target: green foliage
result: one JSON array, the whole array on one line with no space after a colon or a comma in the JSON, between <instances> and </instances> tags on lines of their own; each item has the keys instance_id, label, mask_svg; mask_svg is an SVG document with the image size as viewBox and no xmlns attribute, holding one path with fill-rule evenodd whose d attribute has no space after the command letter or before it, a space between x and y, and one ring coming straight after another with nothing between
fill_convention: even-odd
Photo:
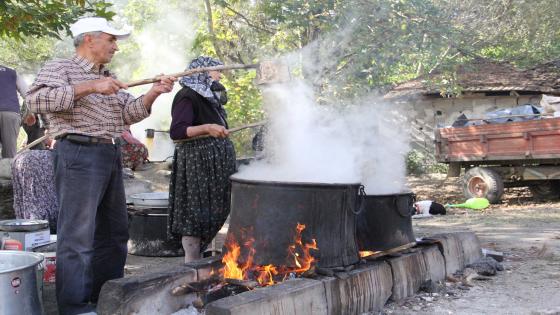
<instances>
[{"instance_id":1,"label":"green foliage","mask_svg":"<svg viewBox=\"0 0 560 315\"><path fill-rule=\"evenodd\" d=\"M449 166L448 164L440 163L436 163L438 162L431 164L428 167L428 173L435 173L446 174L448 171Z\"/></svg>"},{"instance_id":2,"label":"green foliage","mask_svg":"<svg viewBox=\"0 0 560 315\"><path fill-rule=\"evenodd\" d=\"M51 39L45 38L36 39L27 37L22 40L18 40L11 38L7 38L0 40L0 64L2 64L16 69L20 73L35 73L42 64L53 57L53 51L54 43Z\"/></svg>"},{"instance_id":3,"label":"green foliage","mask_svg":"<svg viewBox=\"0 0 560 315\"><path fill-rule=\"evenodd\" d=\"M448 165L441 163L437 163L433 157L429 155L423 153L415 149L413 149L407 153L405 161L406 165L407 174L412 174L417 175L435 173L447 173Z\"/></svg>"},{"instance_id":4,"label":"green foliage","mask_svg":"<svg viewBox=\"0 0 560 315\"><path fill-rule=\"evenodd\" d=\"M109 9L118 8L119 17L125 17L138 33L155 21L167 19L158 13L161 5L170 5L178 12L198 14L198 22L181 32L196 35L193 45L184 51L186 56L207 55L218 57L226 63L254 63L264 59L288 55L298 75L314 84L321 104L332 104L420 76L436 72L443 73L441 80L432 83L445 95L461 94L461 88L457 83L455 71L457 65L464 64L477 57L512 62L518 66L527 67L556 58L560 55L560 1L554 0L529 1L525 0L331 0L320 1L300 0L260 0L252 1L236 0L170 1L152 0L115 0L113 8L107 1L54 0L44 1L13 1L0 1L0 62L31 71L54 54L55 46L47 40L30 38L29 36L46 36L57 37L75 17L83 14L112 15ZM254 72L227 72L224 83L229 89L230 102L227 106L231 126L234 127L263 119L260 94L254 83ZM135 78L144 73L146 65L138 56L139 44L134 39L123 44L113 65L121 70L118 74L126 79ZM179 51L187 39L172 37L162 31L157 34L167 41L166 46ZM425 165L437 169L442 167L424 158ZM420 156L410 156L411 168ZM236 137L248 140L252 137L244 134Z\"/></svg>"},{"instance_id":5,"label":"green foliage","mask_svg":"<svg viewBox=\"0 0 560 315\"><path fill-rule=\"evenodd\" d=\"M417 175L425 173L425 169L424 164L425 157L422 153L417 150L412 149L414 150L409 151L406 157L406 166L407 174L413 174Z\"/></svg>"},{"instance_id":6,"label":"green foliage","mask_svg":"<svg viewBox=\"0 0 560 315\"><path fill-rule=\"evenodd\" d=\"M115 14L109 11L111 4L103 0L97 1L73 0L50 0L46 1L26 0L6 0L0 2L0 37L7 38L13 38L21 40L27 36L60 38L60 33L64 31L69 31L69 26L79 17L83 15L88 14L95 16L102 16L110 19Z\"/></svg>"}]
</instances>

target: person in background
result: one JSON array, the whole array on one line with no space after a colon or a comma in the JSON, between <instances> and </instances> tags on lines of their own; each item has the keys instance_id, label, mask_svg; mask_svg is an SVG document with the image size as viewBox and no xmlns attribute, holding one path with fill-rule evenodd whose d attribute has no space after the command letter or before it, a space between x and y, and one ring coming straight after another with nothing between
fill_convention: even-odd
<instances>
[{"instance_id":1,"label":"person in background","mask_svg":"<svg viewBox=\"0 0 560 315\"><path fill-rule=\"evenodd\" d=\"M12 158L15 156L17 149L17 140L21 123L21 118L20 107L17 94L18 92L23 99L25 97L27 90L27 86L23 80L14 69L9 68L5 66L0 65L0 139L2 155L2 158Z\"/></svg>"},{"instance_id":2,"label":"person in background","mask_svg":"<svg viewBox=\"0 0 560 315\"><path fill-rule=\"evenodd\" d=\"M28 145L34 141L44 136L45 134L46 125L41 116L33 113L29 110L24 102L21 110L23 119L22 122L22 126L24 130L27 135L27 140L26 145ZM32 150L42 150L46 148L46 141L42 141L33 146L28 149Z\"/></svg>"},{"instance_id":3,"label":"person in background","mask_svg":"<svg viewBox=\"0 0 560 315\"><path fill-rule=\"evenodd\" d=\"M54 151L45 149L36 149L34 150L27 150L18 154L14 157L11 165L12 173L12 183L14 200L13 205L15 213L17 219L31 219L48 220L51 233L56 235L56 229L58 214L58 204L56 195L53 163L54 165Z\"/></svg>"},{"instance_id":4,"label":"person in background","mask_svg":"<svg viewBox=\"0 0 560 315\"><path fill-rule=\"evenodd\" d=\"M169 192L168 231L171 237L180 237L185 251L185 263L197 259L221 228L229 214L231 185L229 178L235 171L235 152L233 144L228 137L226 114L224 107L227 101L227 95L224 87L219 82L221 75L219 71L210 71L183 77L179 82L183 88L175 95L172 105L172 120L169 134L173 140L179 140L175 147ZM221 61L212 58L202 56L195 59L189 64L188 69L221 65Z\"/></svg>"},{"instance_id":5,"label":"person in background","mask_svg":"<svg viewBox=\"0 0 560 315\"><path fill-rule=\"evenodd\" d=\"M148 159L148 150L146 146L132 135L130 131L129 126L127 126L121 135L120 141L121 141L122 158L123 166L132 170L136 170L144 164Z\"/></svg>"},{"instance_id":6,"label":"person in background","mask_svg":"<svg viewBox=\"0 0 560 315\"><path fill-rule=\"evenodd\" d=\"M26 102L32 112L45 115L49 125L49 131L56 139L54 159L54 179L58 204L56 289L59 311L61 315L72 314L93 313L102 285L108 280L123 277L127 254L128 226L120 147L115 142L127 126L140 121L149 116L153 103L160 94L171 92L175 78L161 75L159 82L153 84L147 93L137 98L124 91L128 86L116 79L106 67L118 49L117 40L128 38L129 32L113 29L103 17L81 18L70 27L74 39L75 55L67 59L56 59L45 64L38 74L26 97Z\"/></svg>"}]
</instances>

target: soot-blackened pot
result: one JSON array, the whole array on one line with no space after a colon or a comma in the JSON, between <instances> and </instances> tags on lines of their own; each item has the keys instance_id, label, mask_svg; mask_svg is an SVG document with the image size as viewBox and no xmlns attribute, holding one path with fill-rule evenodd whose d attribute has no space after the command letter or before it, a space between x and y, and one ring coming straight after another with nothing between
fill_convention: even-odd
<instances>
[{"instance_id":1,"label":"soot-blackened pot","mask_svg":"<svg viewBox=\"0 0 560 315\"><path fill-rule=\"evenodd\" d=\"M303 243L309 243L315 238L319 251L311 250L311 254L318 260L317 266L328 268L352 265L359 261L355 230L356 217L354 213L358 209L360 184L330 184L263 181L240 179L232 176L231 216L228 238L233 237L240 245L249 237L254 238L254 263L261 265L273 264L279 266L284 265L293 267L294 262L288 253L288 247L294 243L294 237L297 224L306 224L302 236Z\"/></svg>"},{"instance_id":2,"label":"soot-blackened pot","mask_svg":"<svg viewBox=\"0 0 560 315\"><path fill-rule=\"evenodd\" d=\"M360 251L381 251L394 248L411 243L415 241L411 219L414 209L415 195L410 192L405 193L380 195L366 195L360 212L357 219L357 240Z\"/></svg>"}]
</instances>

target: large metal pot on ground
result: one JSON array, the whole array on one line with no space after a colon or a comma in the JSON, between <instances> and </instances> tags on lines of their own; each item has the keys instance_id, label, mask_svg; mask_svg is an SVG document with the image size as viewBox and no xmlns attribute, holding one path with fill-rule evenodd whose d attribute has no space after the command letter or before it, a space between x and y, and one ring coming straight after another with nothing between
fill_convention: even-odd
<instances>
[{"instance_id":1,"label":"large metal pot on ground","mask_svg":"<svg viewBox=\"0 0 560 315\"><path fill-rule=\"evenodd\" d=\"M180 240L168 240L167 235L167 224L168 216L167 209L169 194L166 192L153 192L149 193L134 194L129 197L134 205L129 207L129 230L128 253L134 255L160 257L173 257L185 255L184 254Z\"/></svg>"},{"instance_id":2,"label":"large metal pot on ground","mask_svg":"<svg viewBox=\"0 0 560 315\"><path fill-rule=\"evenodd\" d=\"M228 238L234 238L238 244L243 244L247 237L254 238L254 263L260 265L274 264L291 266L293 259L288 259L288 247L294 243L295 230L298 223L306 225L302 234L304 243L310 243L312 239L316 239L319 250L311 252L318 260L317 265L325 268L347 266L355 263L359 260L355 234L355 212L358 206L358 192L361 184L337 184L278 182L240 179L232 175L231 214Z\"/></svg>"},{"instance_id":3,"label":"large metal pot on ground","mask_svg":"<svg viewBox=\"0 0 560 315\"><path fill-rule=\"evenodd\" d=\"M42 315L43 311L41 294L42 290L42 268L43 256L37 253L18 251L0 251L0 314L5 315Z\"/></svg>"},{"instance_id":4,"label":"large metal pot on ground","mask_svg":"<svg viewBox=\"0 0 560 315\"><path fill-rule=\"evenodd\" d=\"M365 195L362 207L357 219L357 240L360 251L382 251L394 248L414 242L415 242L411 219L414 209L415 195L410 192L382 195Z\"/></svg>"}]
</instances>

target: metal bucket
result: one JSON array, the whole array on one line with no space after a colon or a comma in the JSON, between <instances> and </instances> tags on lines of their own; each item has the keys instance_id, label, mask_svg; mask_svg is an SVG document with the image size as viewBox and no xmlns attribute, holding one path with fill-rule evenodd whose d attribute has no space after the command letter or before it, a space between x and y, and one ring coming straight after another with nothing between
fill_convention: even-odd
<instances>
[{"instance_id":1,"label":"metal bucket","mask_svg":"<svg viewBox=\"0 0 560 315\"><path fill-rule=\"evenodd\" d=\"M23 314L36 315L40 315L44 314L42 304L42 268L43 256L37 253L17 251L0 251L0 314L5 315L19 315Z\"/></svg>"},{"instance_id":2,"label":"metal bucket","mask_svg":"<svg viewBox=\"0 0 560 315\"><path fill-rule=\"evenodd\" d=\"M414 242L415 238L413 233L411 217L414 210L415 195L410 192L405 193L382 195L366 195L363 204L363 208L358 216L357 229L357 240L360 251L380 251L394 248Z\"/></svg>"},{"instance_id":3,"label":"metal bucket","mask_svg":"<svg viewBox=\"0 0 560 315\"><path fill-rule=\"evenodd\" d=\"M254 238L254 263L261 265L273 264L278 266L283 265L292 267L293 259L288 259L288 247L294 243L294 237L297 224L306 224L302 236L303 243L309 243L315 238L319 250L310 252L318 260L317 265L325 268L346 266L359 262L358 251L355 235L355 212L357 207L360 184L335 184L280 182L248 180L231 177L232 185L230 224L227 238L233 237L238 244L243 244L248 236Z\"/></svg>"}]
</instances>

